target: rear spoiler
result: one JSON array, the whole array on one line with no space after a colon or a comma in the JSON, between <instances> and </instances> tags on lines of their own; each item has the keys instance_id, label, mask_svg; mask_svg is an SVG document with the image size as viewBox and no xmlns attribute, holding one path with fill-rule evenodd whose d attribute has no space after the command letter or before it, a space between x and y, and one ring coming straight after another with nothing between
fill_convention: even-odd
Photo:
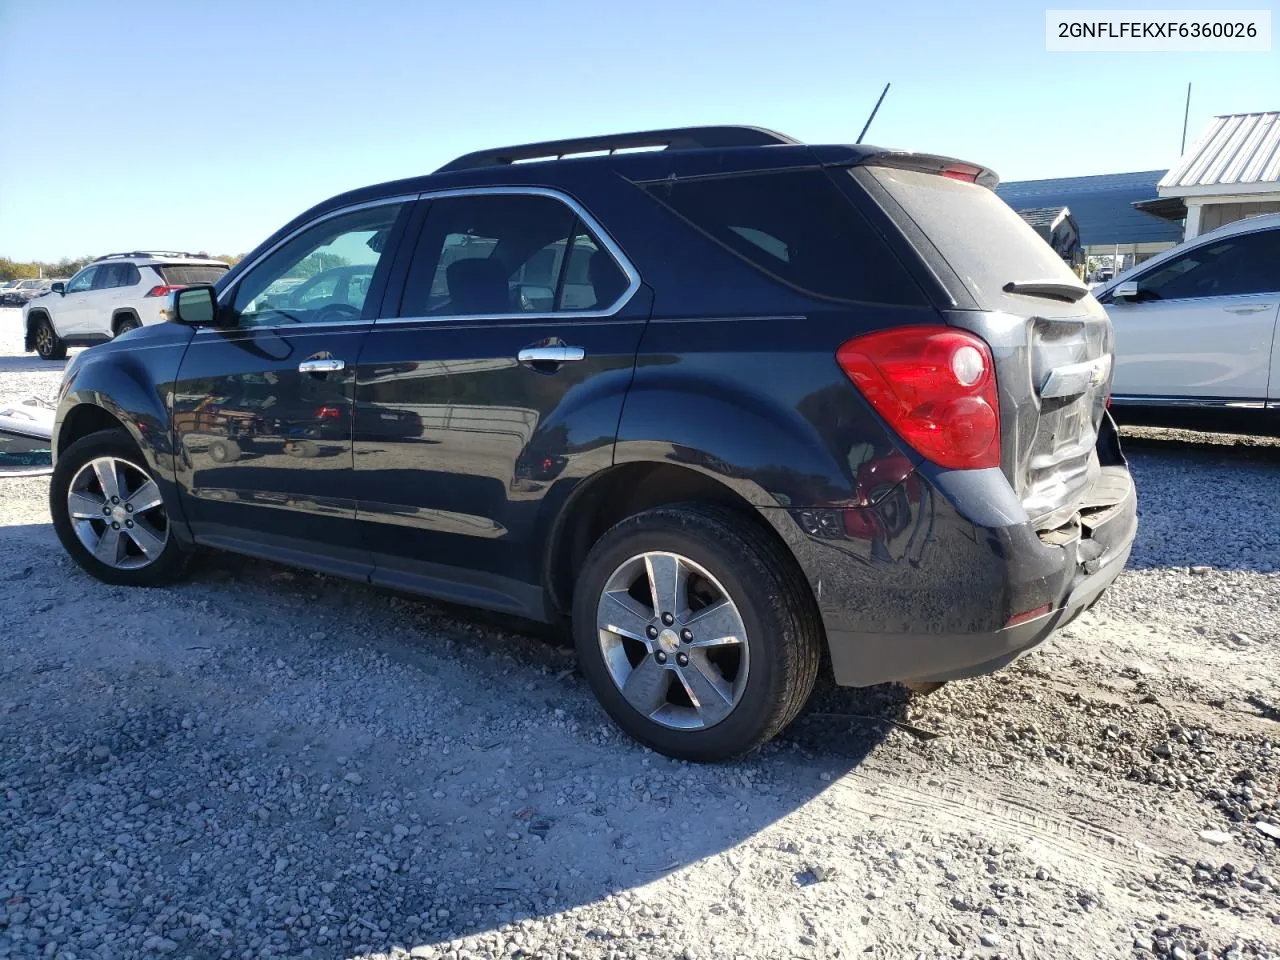
<instances>
[{"instance_id":1,"label":"rear spoiler","mask_svg":"<svg viewBox=\"0 0 1280 960\"><path fill-rule=\"evenodd\" d=\"M944 156L870 147L860 145L853 147L810 147L824 166L842 167L867 166L879 166L927 173L976 184L994 190L999 182L999 176L991 169L959 159Z\"/></svg>"}]
</instances>

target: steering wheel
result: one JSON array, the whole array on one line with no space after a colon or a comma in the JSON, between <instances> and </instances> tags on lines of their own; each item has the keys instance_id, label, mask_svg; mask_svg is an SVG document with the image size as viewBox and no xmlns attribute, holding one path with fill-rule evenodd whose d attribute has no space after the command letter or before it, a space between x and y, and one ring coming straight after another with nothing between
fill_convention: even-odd
<instances>
[{"instance_id":1,"label":"steering wheel","mask_svg":"<svg viewBox=\"0 0 1280 960\"><path fill-rule=\"evenodd\" d=\"M321 323L360 319L362 311L358 308L346 303L331 303L318 309L314 315L312 322Z\"/></svg>"}]
</instances>

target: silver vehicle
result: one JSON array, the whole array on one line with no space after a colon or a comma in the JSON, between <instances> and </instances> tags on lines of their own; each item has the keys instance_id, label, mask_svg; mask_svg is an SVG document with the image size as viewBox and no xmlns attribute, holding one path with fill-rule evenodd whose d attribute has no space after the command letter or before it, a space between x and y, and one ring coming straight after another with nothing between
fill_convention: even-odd
<instances>
[{"instance_id":1,"label":"silver vehicle","mask_svg":"<svg viewBox=\"0 0 1280 960\"><path fill-rule=\"evenodd\" d=\"M1111 402L1117 418L1135 422L1201 424L1224 430L1247 425L1250 430L1274 426L1275 411L1280 405L1280 340L1276 335L1280 296L1280 214L1267 214L1230 223L1144 261L1093 291L1112 319L1116 340L1116 368Z\"/></svg>"}]
</instances>

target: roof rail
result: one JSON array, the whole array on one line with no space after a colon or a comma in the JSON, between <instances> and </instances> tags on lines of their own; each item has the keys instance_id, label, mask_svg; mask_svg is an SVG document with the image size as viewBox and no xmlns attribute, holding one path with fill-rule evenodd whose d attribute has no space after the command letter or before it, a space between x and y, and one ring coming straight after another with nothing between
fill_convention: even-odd
<instances>
[{"instance_id":1,"label":"roof rail","mask_svg":"<svg viewBox=\"0 0 1280 960\"><path fill-rule=\"evenodd\" d=\"M576 154L650 148L680 150L686 149L740 147L799 143L795 139L773 131L749 126L706 126L646 131L526 144L479 151L461 156L438 169L438 173L542 159L557 159Z\"/></svg>"},{"instance_id":2,"label":"roof rail","mask_svg":"<svg viewBox=\"0 0 1280 960\"><path fill-rule=\"evenodd\" d=\"M104 254L90 261L95 263L106 260L128 258L167 257L180 257L194 259L213 259L212 257L185 252L173 251L151 251L134 251Z\"/></svg>"}]
</instances>

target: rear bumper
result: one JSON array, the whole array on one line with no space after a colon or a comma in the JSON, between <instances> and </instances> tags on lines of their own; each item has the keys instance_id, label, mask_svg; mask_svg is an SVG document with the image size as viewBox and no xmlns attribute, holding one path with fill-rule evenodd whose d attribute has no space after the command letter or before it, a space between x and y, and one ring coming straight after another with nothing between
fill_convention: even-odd
<instances>
[{"instance_id":1,"label":"rear bumper","mask_svg":"<svg viewBox=\"0 0 1280 960\"><path fill-rule=\"evenodd\" d=\"M892 681L909 682L942 681L989 673L1014 661L1093 604L1125 567L1137 528L1136 494L1126 466L1122 461L1105 466L1070 523L1053 531L1038 531L1029 523L999 470L916 473L872 507L832 510L771 510L773 523L788 540L818 600L837 684L863 686Z\"/></svg>"}]
</instances>

